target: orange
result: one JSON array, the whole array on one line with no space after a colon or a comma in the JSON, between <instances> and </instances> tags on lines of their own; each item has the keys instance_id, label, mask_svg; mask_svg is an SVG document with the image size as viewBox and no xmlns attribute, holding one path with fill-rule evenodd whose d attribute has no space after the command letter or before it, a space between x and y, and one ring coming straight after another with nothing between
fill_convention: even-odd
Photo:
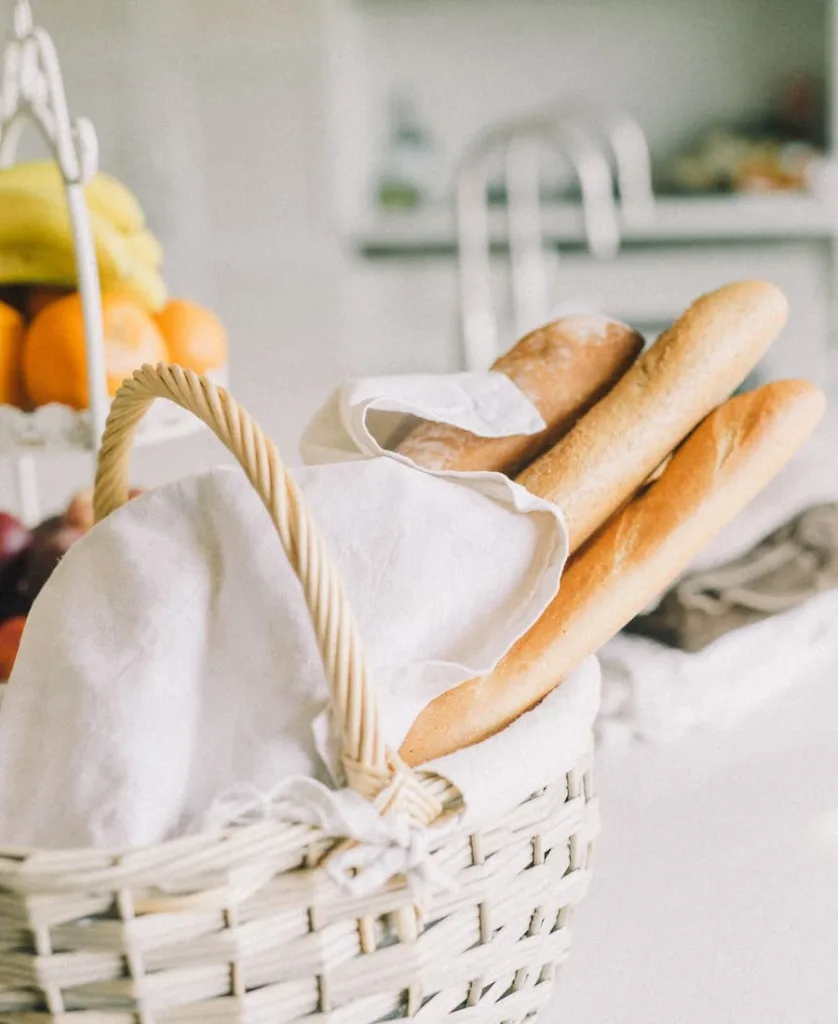
<instances>
[{"instance_id":1,"label":"orange","mask_svg":"<svg viewBox=\"0 0 838 1024\"><path fill-rule=\"evenodd\" d=\"M174 299L169 301L162 311L157 315L157 322L165 338L171 362L199 373L224 367L227 360L227 341L225 329L216 314L207 308L183 299Z\"/></svg>"},{"instance_id":2,"label":"orange","mask_svg":"<svg viewBox=\"0 0 838 1024\"><path fill-rule=\"evenodd\" d=\"M81 298L75 293L48 304L37 316L27 331L23 348L23 371L24 383L30 398L36 406L56 402L78 409L86 409L89 403L85 343ZM146 363L156 364L169 358L164 338L148 312L134 300L115 291L102 294L103 330L108 391L112 396L124 380L136 369Z\"/></svg>"},{"instance_id":3,"label":"orange","mask_svg":"<svg viewBox=\"0 0 838 1024\"><path fill-rule=\"evenodd\" d=\"M21 362L25 329L23 319L15 309L0 301L0 403L22 407L26 406L21 366Z\"/></svg>"},{"instance_id":4,"label":"orange","mask_svg":"<svg viewBox=\"0 0 838 1024\"><path fill-rule=\"evenodd\" d=\"M48 305L72 292L73 288L62 288L54 286L32 286L28 291L26 302L26 316L30 322Z\"/></svg>"}]
</instances>

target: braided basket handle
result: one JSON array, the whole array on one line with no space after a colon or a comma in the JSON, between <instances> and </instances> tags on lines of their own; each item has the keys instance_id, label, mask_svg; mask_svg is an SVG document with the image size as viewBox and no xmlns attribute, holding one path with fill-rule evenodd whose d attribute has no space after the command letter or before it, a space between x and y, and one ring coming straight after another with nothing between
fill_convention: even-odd
<instances>
[{"instance_id":1,"label":"braided basket handle","mask_svg":"<svg viewBox=\"0 0 838 1024\"><path fill-rule=\"evenodd\" d=\"M359 635L341 582L301 494L281 460L275 446L246 411L226 391L201 376L179 367L161 364L156 367L146 365L121 385L112 404L98 457L94 499L95 518L97 522L127 501L131 444L136 427L155 398L166 398L200 418L235 456L269 512L291 564L301 582L332 694L334 713L341 732L344 762L350 786L373 800L389 786L397 772L408 785L392 787L397 795L402 789L412 794L406 808L413 816L430 822L439 810L428 800L422 800L420 783L384 745L380 734L377 702L370 681ZM390 800L382 812L394 806Z\"/></svg>"}]
</instances>

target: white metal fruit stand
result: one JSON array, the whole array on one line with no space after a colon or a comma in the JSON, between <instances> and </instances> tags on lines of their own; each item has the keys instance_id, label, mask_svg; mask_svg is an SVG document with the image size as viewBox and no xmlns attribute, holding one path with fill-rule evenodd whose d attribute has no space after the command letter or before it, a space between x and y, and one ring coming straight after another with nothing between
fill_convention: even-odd
<instances>
[{"instance_id":1,"label":"white metal fruit stand","mask_svg":"<svg viewBox=\"0 0 838 1024\"><path fill-rule=\"evenodd\" d=\"M49 33L34 23L29 0L15 0L12 35L4 50L0 83L0 169L13 165L22 130L28 121L36 126L57 163L64 183L75 250L78 286L82 304L85 335L89 409L81 412L53 404L28 412L8 406L0 406L0 454L13 459L20 517L32 524L39 516L39 498L35 459L37 452L97 451L110 405L107 383L100 286L95 247L84 190L98 169L98 140L92 123L84 118L70 119L57 53ZM169 403L158 403L160 408L139 433L138 442L147 444L176 439L201 427L195 417L184 417Z\"/></svg>"}]
</instances>

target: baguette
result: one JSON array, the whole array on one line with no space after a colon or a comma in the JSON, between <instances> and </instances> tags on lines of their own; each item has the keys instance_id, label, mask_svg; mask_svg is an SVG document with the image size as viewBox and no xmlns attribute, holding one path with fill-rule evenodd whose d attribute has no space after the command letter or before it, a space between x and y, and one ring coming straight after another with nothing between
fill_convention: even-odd
<instances>
[{"instance_id":1,"label":"baguette","mask_svg":"<svg viewBox=\"0 0 838 1024\"><path fill-rule=\"evenodd\" d=\"M646 350L609 393L580 420L562 441L528 467L517 479L525 488L562 508L570 536L570 551L574 551L629 499L691 430L742 383L786 322L787 302L781 291L764 281L734 283L699 298L661 338Z\"/></svg>"},{"instance_id":2,"label":"baguette","mask_svg":"<svg viewBox=\"0 0 838 1024\"><path fill-rule=\"evenodd\" d=\"M511 475L564 436L580 416L596 403L626 371L643 348L643 337L625 325L601 316L575 314L550 323L529 334L495 362L492 369L506 375L535 405L547 425L545 430L537 434L486 439L448 424L426 422L415 427L395 449L423 468L440 471L500 471Z\"/></svg>"},{"instance_id":3,"label":"baguette","mask_svg":"<svg viewBox=\"0 0 838 1024\"><path fill-rule=\"evenodd\" d=\"M558 594L539 620L511 649L490 675L468 681L432 701L416 719L400 751L408 764L418 765L485 739L534 706L589 655L620 630L685 569L699 550L761 490L811 433L826 408L823 394L805 381L785 381L767 385L752 393L735 397L713 412L677 450L659 479L636 497L569 562Z\"/></svg>"}]
</instances>

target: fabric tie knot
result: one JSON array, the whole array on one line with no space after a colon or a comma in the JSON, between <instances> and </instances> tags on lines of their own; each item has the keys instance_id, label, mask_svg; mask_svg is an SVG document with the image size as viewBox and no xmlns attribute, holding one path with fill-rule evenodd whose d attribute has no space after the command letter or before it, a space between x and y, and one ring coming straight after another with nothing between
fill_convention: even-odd
<instances>
[{"instance_id":1,"label":"fabric tie knot","mask_svg":"<svg viewBox=\"0 0 838 1024\"><path fill-rule=\"evenodd\" d=\"M207 827L216 830L268 820L295 822L318 828L325 836L343 839L325 857L324 866L332 879L352 896L362 896L375 891L397 876L404 876L411 890L420 900L439 892L451 891L455 886L450 877L435 864L431 851L431 838L440 838L457 822L455 817L444 827L429 828L415 821L403 810L394 810L382 815L374 803L348 789L333 790L311 778L299 777L286 780L272 790L261 791L252 786L230 789L215 802L206 821ZM392 786L411 786L412 776L396 777Z\"/></svg>"}]
</instances>

